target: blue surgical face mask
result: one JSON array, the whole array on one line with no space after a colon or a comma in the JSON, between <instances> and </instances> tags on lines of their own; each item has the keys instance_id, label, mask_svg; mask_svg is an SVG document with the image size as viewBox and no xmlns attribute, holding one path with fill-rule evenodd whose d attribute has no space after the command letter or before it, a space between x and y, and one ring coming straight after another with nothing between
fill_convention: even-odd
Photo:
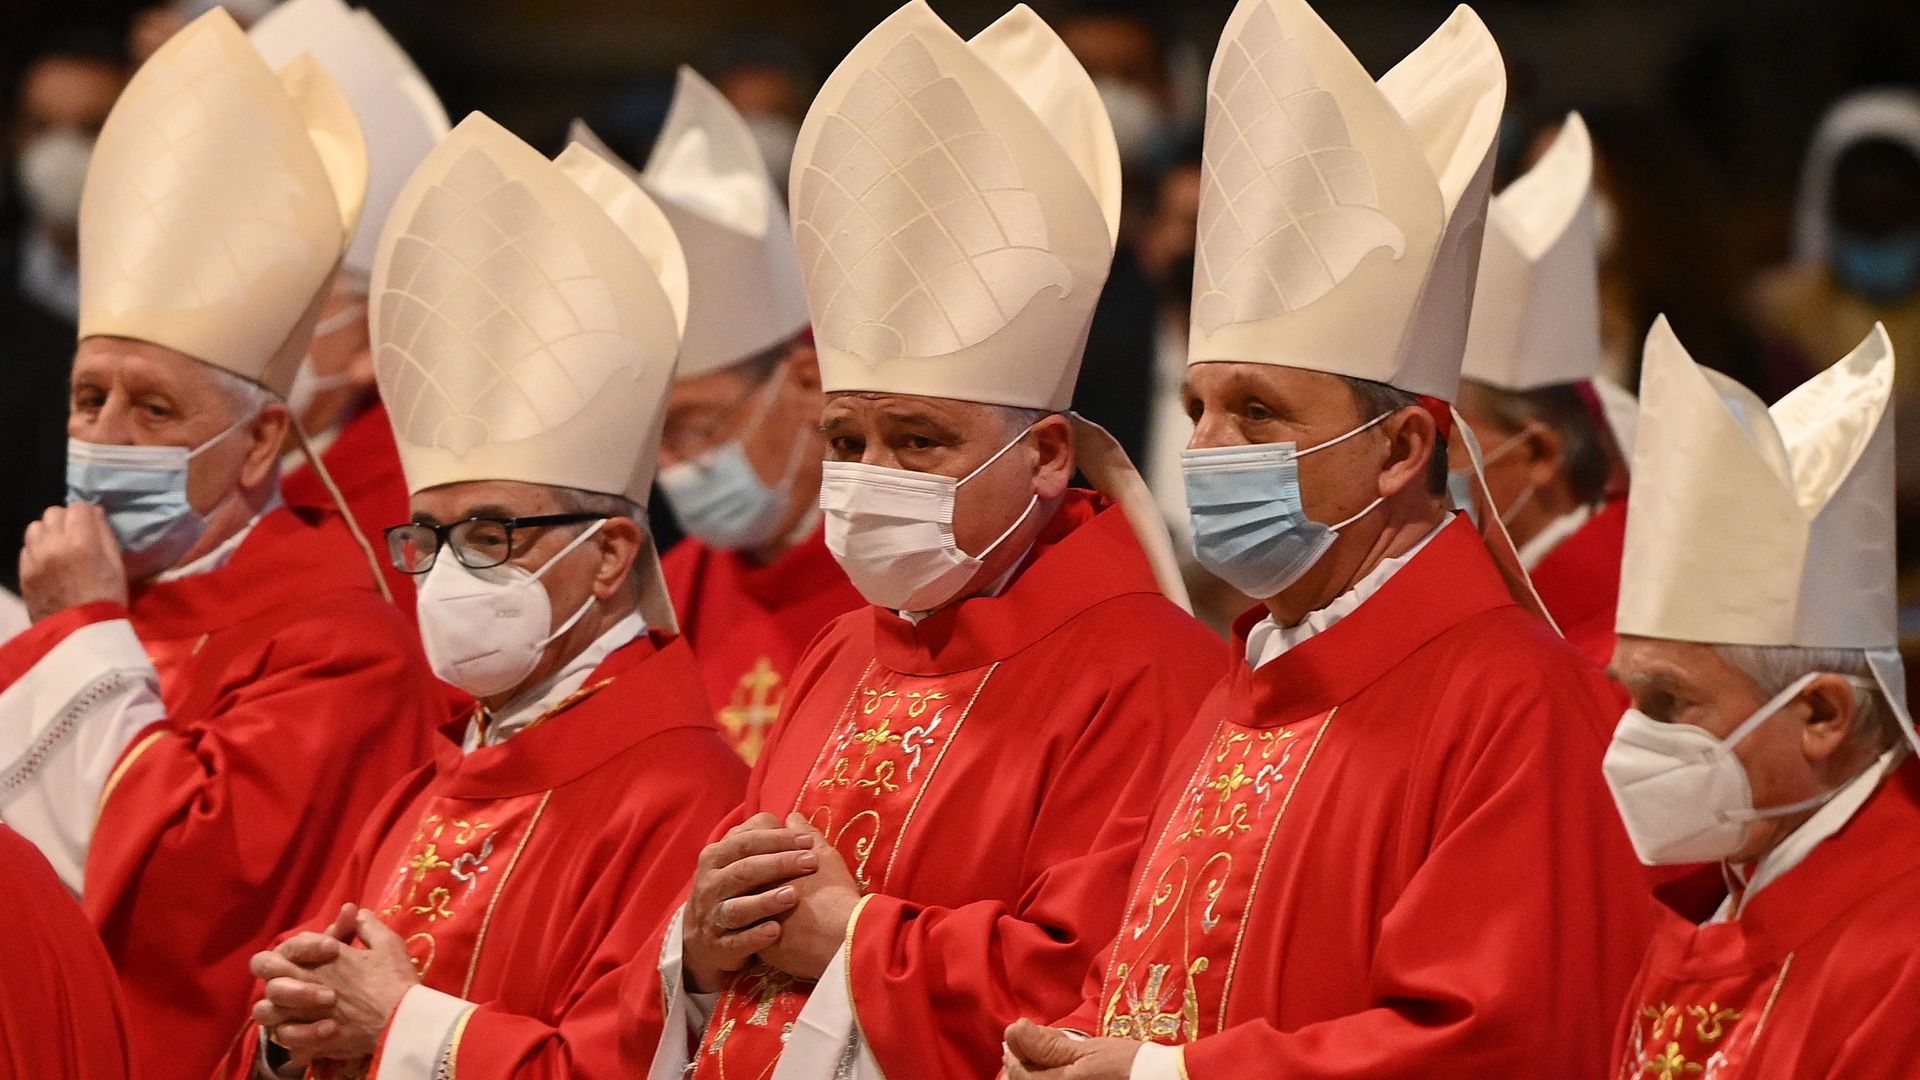
<instances>
[{"instance_id":1,"label":"blue surgical face mask","mask_svg":"<svg viewBox=\"0 0 1920 1080\"><path fill-rule=\"evenodd\" d=\"M193 509L187 496L190 461L252 420L251 414L197 447L96 444L77 439L69 439L67 473L68 503L88 502L102 509L122 551L130 580L140 580L174 565L206 533L206 517Z\"/></svg>"},{"instance_id":2,"label":"blue surgical face mask","mask_svg":"<svg viewBox=\"0 0 1920 1080\"><path fill-rule=\"evenodd\" d=\"M1197 559L1206 569L1251 598L1264 600L1279 594L1299 580L1332 546L1340 530L1379 506L1384 499L1376 498L1359 512L1334 526L1312 521L1304 511L1298 471L1298 459L1351 438L1379 424L1392 413L1386 413L1341 436L1302 451L1292 442L1184 450L1182 462Z\"/></svg>"},{"instance_id":3,"label":"blue surgical face mask","mask_svg":"<svg viewBox=\"0 0 1920 1080\"><path fill-rule=\"evenodd\" d=\"M1849 290L1874 303L1890 306L1920 291L1920 229L1910 229L1884 236L1869 236L1847 231L1835 231L1831 239L1830 262L1834 278Z\"/></svg>"},{"instance_id":4,"label":"blue surgical face mask","mask_svg":"<svg viewBox=\"0 0 1920 1080\"><path fill-rule=\"evenodd\" d=\"M772 405L776 373L770 381L745 429L732 440L687 461L678 462L660 470L657 481L680 528L711 547L728 550L752 550L773 541L789 504L791 485L807 446L806 431L798 431L780 483L771 486L762 481L747 455L745 442L764 420Z\"/></svg>"}]
</instances>

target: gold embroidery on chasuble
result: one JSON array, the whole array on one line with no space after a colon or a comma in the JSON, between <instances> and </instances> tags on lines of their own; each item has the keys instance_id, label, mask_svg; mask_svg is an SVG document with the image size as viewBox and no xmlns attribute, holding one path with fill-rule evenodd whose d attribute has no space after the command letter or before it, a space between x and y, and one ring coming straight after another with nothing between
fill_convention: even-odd
<instances>
[{"instance_id":1,"label":"gold embroidery on chasuble","mask_svg":"<svg viewBox=\"0 0 1920 1080\"><path fill-rule=\"evenodd\" d=\"M1222 1030L1246 924L1282 817L1334 713L1275 728L1251 728L1222 720L1161 833L1132 896L1102 983L1100 1035L1177 1045Z\"/></svg>"},{"instance_id":2,"label":"gold embroidery on chasuble","mask_svg":"<svg viewBox=\"0 0 1920 1080\"><path fill-rule=\"evenodd\" d=\"M832 734L826 741L792 806L828 838L858 880L863 893L885 892L893 863L921 801L997 665L947 676L923 677L899 674L870 663L848 698ZM772 1071L814 984L758 964L730 981L720 995L695 1062L691 1080L765 1080Z\"/></svg>"},{"instance_id":3,"label":"gold embroidery on chasuble","mask_svg":"<svg viewBox=\"0 0 1920 1080\"><path fill-rule=\"evenodd\" d=\"M1734 1080L1744 1074L1794 960L1790 953L1779 968L1697 983L1660 982L1649 986L1634 1010L1617 1080Z\"/></svg>"},{"instance_id":4,"label":"gold embroidery on chasuble","mask_svg":"<svg viewBox=\"0 0 1920 1080\"><path fill-rule=\"evenodd\" d=\"M406 943L410 957L426 986L463 997L467 994L492 913L533 833L550 793L538 792L485 802L441 797L430 798L372 908Z\"/></svg>"},{"instance_id":5,"label":"gold embroidery on chasuble","mask_svg":"<svg viewBox=\"0 0 1920 1080\"><path fill-rule=\"evenodd\" d=\"M785 683L769 657L762 655L738 681L729 702L718 710L717 719L730 745L750 765L757 762L770 729L778 716L785 694Z\"/></svg>"}]
</instances>

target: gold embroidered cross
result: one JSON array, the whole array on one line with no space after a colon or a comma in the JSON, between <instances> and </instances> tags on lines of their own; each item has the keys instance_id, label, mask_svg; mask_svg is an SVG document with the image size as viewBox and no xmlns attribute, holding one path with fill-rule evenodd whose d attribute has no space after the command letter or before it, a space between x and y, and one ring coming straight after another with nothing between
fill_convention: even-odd
<instances>
[{"instance_id":1,"label":"gold embroidered cross","mask_svg":"<svg viewBox=\"0 0 1920 1080\"><path fill-rule=\"evenodd\" d=\"M1663 1053L1648 1063L1642 1072L1654 1072L1658 1080L1676 1080L1686 1074L1697 1074L1703 1072L1703 1068L1700 1064L1688 1061L1681 1052L1677 1042L1670 1042Z\"/></svg>"}]
</instances>

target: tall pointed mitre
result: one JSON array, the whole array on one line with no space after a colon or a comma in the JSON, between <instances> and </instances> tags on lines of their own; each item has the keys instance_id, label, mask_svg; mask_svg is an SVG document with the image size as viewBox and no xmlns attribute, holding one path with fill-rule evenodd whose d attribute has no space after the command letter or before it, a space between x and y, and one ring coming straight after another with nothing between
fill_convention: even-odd
<instances>
[{"instance_id":1,"label":"tall pointed mitre","mask_svg":"<svg viewBox=\"0 0 1920 1080\"><path fill-rule=\"evenodd\" d=\"M357 220L368 174L365 147L352 107L322 67L300 56L275 74L225 10L213 9L179 32L147 61L126 88L102 130L84 190L80 221L80 337L119 336L162 345L285 394L308 345L327 287Z\"/></svg>"},{"instance_id":2,"label":"tall pointed mitre","mask_svg":"<svg viewBox=\"0 0 1920 1080\"><path fill-rule=\"evenodd\" d=\"M961 39L921 0L913 0L870 32L826 81L798 135L791 180L795 234L826 389L922 395L1018 407L1064 409L1070 402L1093 311L1110 268L1119 210L1119 160L1112 130L1091 80L1054 33L1028 7L1018 7L969 42Z\"/></svg>"},{"instance_id":3,"label":"tall pointed mitre","mask_svg":"<svg viewBox=\"0 0 1920 1080\"><path fill-rule=\"evenodd\" d=\"M1491 200L1463 367L1464 377L1504 390L1522 392L1559 384L1589 382L1600 373L1601 358L1596 214L1592 196L1593 154L1590 136L1580 116L1573 112L1535 166Z\"/></svg>"},{"instance_id":4,"label":"tall pointed mitre","mask_svg":"<svg viewBox=\"0 0 1920 1080\"><path fill-rule=\"evenodd\" d=\"M482 114L470 115L428 156L397 198L382 239L372 281L371 323L377 381L389 411L410 492L466 481L508 480L622 496L644 507L653 478L664 407L687 305L685 264L668 222L643 191L592 152L575 145L551 162ZM651 550L639 571L646 585L642 610L650 626L669 631L676 626Z\"/></svg>"},{"instance_id":5,"label":"tall pointed mitre","mask_svg":"<svg viewBox=\"0 0 1920 1080\"><path fill-rule=\"evenodd\" d=\"M763 353L789 341L808 327L809 315L790 223L750 128L723 96L690 68L681 67L672 107L644 170L635 177L672 223L686 256L694 291L676 377L683 379L705 375ZM578 120L569 136L625 171L625 163Z\"/></svg>"},{"instance_id":6,"label":"tall pointed mitre","mask_svg":"<svg viewBox=\"0 0 1920 1080\"><path fill-rule=\"evenodd\" d=\"M1274 364L1367 379L1451 402L1457 388L1485 220L1494 144L1507 83L1499 50L1479 18L1464 5L1377 84L1304 0L1241 0L1228 22L1210 72L1189 363L1236 361Z\"/></svg>"},{"instance_id":7,"label":"tall pointed mitre","mask_svg":"<svg viewBox=\"0 0 1920 1080\"><path fill-rule=\"evenodd\" d=\"M366 201L342 266L362 286L370 276L381 232L394 199L420 162L449 131L449 121L441 102L409 57L370 13L349 8L342 0L286 0L254 25L247 35L267 62L277 68L304 52L318 62L342 90L358 118L366 141L369 162Z\"/></svg>"},{"instance_id":8,"label":"tall pointed mitre","mask_svg":"<svg viewBox=\"0 0 1920 1080\"><path fill-rule=\"evenodd\" d=\"M1852 353L1769 408L1733 379L1694 364L1663 317L1655 323L1645 345L1638 426L1616 629L1622 634L1701 643L1868 650L1877 676L1908 722L1897 645L1894 495L1895 447L1890 405L1895 375L1893 346L1879 325Z\"/></svg>"}]
</instances>

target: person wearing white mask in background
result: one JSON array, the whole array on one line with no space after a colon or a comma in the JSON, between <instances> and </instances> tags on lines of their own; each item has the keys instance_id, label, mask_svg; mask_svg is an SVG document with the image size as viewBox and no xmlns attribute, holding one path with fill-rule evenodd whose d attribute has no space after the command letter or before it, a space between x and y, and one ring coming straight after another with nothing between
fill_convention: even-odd
<instances>
[{"instance_id":1,"label":"person wearing white mask in background","mask_svg":"<svg viewBox=\"0 0 1920 1080\"><path fill-rule=\"evenodd\" d=\"M213 11L173 38L132 80L99 136L80 211L81 337L73 358L67 504L29 527L21 560L23 595L36 624L0 649L0 818L41 847L93 919L121 976L141 1076L203 1077L231 1040L250 985L245 959L301 916L337 870L363 817L392 783L424 759L441 700L405 619L382 597L368 548L335 510L282 506L276 474L289 417L284 397L357 213L366 173L358 128L345 98L310 59L271 70L224 11Z\"/></svg>"},{"instance_id":2,"label":"person wearing white mask in background","mask_svg":"<svg viewBox=\"0 0 1920 1080\"><path fill-rule=\"evenodd\" d=\"M1199 561L1261 603L1236 624L1240 658L1169 759L1111 945L1090 969L1083 1001L1053 1028L1021 1020L1007 1031L1009 1080L1226 1080L1237 1077L1410 1079L1594 1077L1644 939L1649 903L1599 774L1612 695L1604 680L1538 618L1522 580L1502 576L1497 545L1447 506L1445 418L1459 378L1506 79L1500 50L1474 11L1463 6L1377 83L1305 0L1242 0L1228 21L1211 70L1186 400L1196 424L1185 463Z\"/></svg>"},{"instance_id":3,"label":"person wearing white mask in background","mask_svg":"<svg viewBox=\"0 0 1920 1080\"><path fill-rule=\"evenodd\" d=\"M362 528L371 530L407 516L407 491L387 414L376 389L368 320L368 287L379 240L392 205L410 174L450 129L443 106L410 59L372 15L336 0L289 0L263 15L247 36L270 64L281 64L304 52L318 62L342 89L360 121L368 153L368 191L357 229L332 283L309 348L288 391L288 408ZM297 438L290 437L284 453L282 491L295 505L327 505L331 497L318 473L307 465ZM396 604L411 615L413 579L383 563Z\"/></svg>"},{"instance_id":4,"label":"person wearing white mask in background","mask_svg":"<svg viewBox=\"0 0 1920 1080\"><path fill-rule=\"evenodd\" d=\"M830 77L802 127L793 173L795 231L826 391L823 502L828 546L870 604L830 623L799 662L778 723L739 808L703 855L662 953L637 960L631 1045L658 1046L653 1078L751 1076L975 1078L995 1072L1005 1012L1064 1007L1113 921L1163 755L1223 665L1220 641L1161 592L1179 587L1168 541L1145 485L1103 431L1062 416L1077 377L1090 316L1108 270L1119 197L1118 154L1091 80L1033 11L1020 6L967 42L917 0L873 29ZM1117 499L1067 486L1076 464ZM644 1029L661 1001L669 1005L664 1033Z\"/></svg>"},{"instance_id":5,"label":"person wearing white mask in background","mask_svg":"<svg viewBox=\"0 0 1920 1080\"><path fill-rule=\"evenodd\" d=\"M76 36L49 41L25 68L15 91L13 114L7 126L5 158L12 163L9 189L19 209L17 229L0 240L0 367L8 390L0 400L0 460L8 465L0 475L0 587L18 591L18 548L26 527L64 494L67 382L77 310L77 220L82 188L96 138L128 75L115 43Z\"/></svg>"},{"instance_id":6,"label":"person wearing white mask in background","mask_svg":"<svg viewBox=\"0 0 1920 1080\"><path fill-rule=\"evenodd\" d=\"M714 825L739 800L747 771L718 733L665 591L644 518L665 398L687 314L687 270L669 222L632 180L580 144L550 161L477 112L428 157L397 199L372 278L376 363L412 495L412 520L385 530L394 564L417 577L420 632L436 674L477 698L480 707L443 730L451 745L389 794L313 924L252 964L266 985L252 1017L260 1025L229 1053L222 1075L242 1080L268 1064L299 1072L308 1063L383 1080L488 1077L617 1076L617 968L641 952L679 901L686 873ZM495 240L506 232L526 254L501 262Z\"/></svg>"},{"instance_id":7,"label":"person wearing white mask in background","mask_svg":"<svg viewBox=\"0 0 1920 1080\"><path fill-rule=\"evenodd\" d=\"M1531 169L1491 201L1463 364L1458 410L1482 447L1486 489L1531 581L1562 634L1595 665L1604 667L1612 655L1614 614L1625 522L1624 464L1602 394L1631 409L1631 393L1602 384L1597 243L1592 195L1593 149L1586 127L1577 113L1569 116L1552 144ZM1472 496L1472 466L1463 442L1452 447L1454 505L1477 515L1487 513Z\"/></svg>"},{"instance_id":8,"label":"person wearing white mask in background","mask_svg":"<svg viewBox=\"0 0 1920 1080\"><path fill-rule=\"evenodd\" d=\"M1647 337L1613 672L1632 694L1604 766L1633 846L1650 866L1714 862L1725 887L1696 910L1666 904L1620 1023L1611 1076L1828 1077L1909 1077L1920 1059L1920 845L1920 766L1896 640L1892 503L1896 455L1891 406L1898 380L1890 338L1877 326L1853 352L1770 407L1728 377L1694 364L1663 318Z\"/></svg>"},{"instance_id":9,"label":"person wearing white mask in background","mask_svg":"<svg viewBox=\"0 0 1920 1080\"><path fill-rule=\"evenodd\" d=\"M824 399L791 226L751 132L733 107L692 69L682 67L670 112L644 170L635 177L672 222L687 260L691 292L687 331L668 398L657 486L686 537L662 559L667 585L722 729L743 760L752 765L764 746L801 652L829 621L865 603L827 549L819 505L822 446L818 426ZM576 123L572 138L621 163L583 124Z\"/></svg>"}]
</instances>

